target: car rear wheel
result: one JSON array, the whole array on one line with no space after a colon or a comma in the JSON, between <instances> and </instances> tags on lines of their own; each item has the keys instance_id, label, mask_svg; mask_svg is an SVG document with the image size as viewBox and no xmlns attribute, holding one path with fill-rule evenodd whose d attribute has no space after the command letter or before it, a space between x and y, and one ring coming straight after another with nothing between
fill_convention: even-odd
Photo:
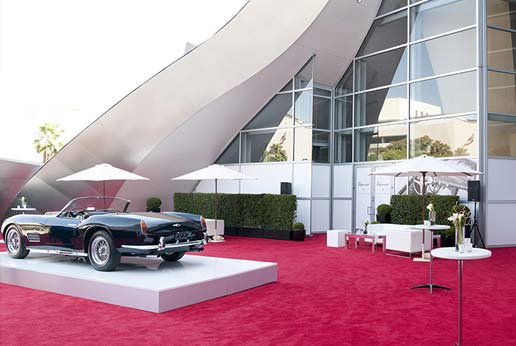
<instances>
[{"instance_id":1,"label":"car rear wheel","mask_svg":"<svg viewBox=\"0 0 516 346\"><path fill-rule=\"evenodd\" d=\"M185 252L173 252L175 253L167 254L163 254L161 255L162 259L168 262L174 262L179 260L184 256Z\"/></svg>"},{"instance_id":2,"label":"car rear wheel","mask_svg":"<svg viewBox=\"0 0 516 346\"><path fill-rule=\"evenodd\" d=\"M10 226L6 233L5 241L8 253L10 257L20 259L24 258L31 252L27 249L23 240L21 232L17 228L16 226Z\"/></svg>"},{"instance_id":3,"label":"car rear wheel","mask_svg":"<svg viewBox=\"0 0 516 346\"><path fill-rule=\"evenodd\" d=\"M120 262L121 255L116 249L112 237L105 231L97 231L92 237L89 246L88 252L88 256L90 263L96 270L103 271L109 271L113 270L117 267Z\"/></svg>"}]
</instances>

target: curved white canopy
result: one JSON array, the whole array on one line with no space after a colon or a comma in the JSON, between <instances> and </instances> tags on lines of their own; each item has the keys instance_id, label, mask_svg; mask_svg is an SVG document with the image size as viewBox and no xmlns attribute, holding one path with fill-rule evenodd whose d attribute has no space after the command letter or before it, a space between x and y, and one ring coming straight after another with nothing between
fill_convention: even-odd
<instances>
[{"instance_id":1,"label":"curved white canopy","mask_svg":"<svg viewBox=\"0 0 516 346\"><path fill-rule=\"evenodd\" d=\"M388 167L381 168L376 171L371 173L371 175L379 175L400 177L415 176L420 176L424 175L429 176L475 176L483 173L471 170L456 166L437 158L425 155L424 155L398 163Z\"/></svg>"}]
</instances>

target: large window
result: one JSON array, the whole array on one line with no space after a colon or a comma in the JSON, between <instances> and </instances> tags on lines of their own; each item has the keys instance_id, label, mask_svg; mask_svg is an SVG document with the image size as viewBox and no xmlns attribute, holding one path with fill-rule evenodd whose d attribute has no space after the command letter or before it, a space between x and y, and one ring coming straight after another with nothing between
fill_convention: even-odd
<instances>
[{"instance_id":1,"label":"large window","mask_svg":"<svg viewBox=\"0 0 516 346\"><path fill-rule=\"evenodd\" d=\"M410 54L411 60L411 72L410 70L411 79L416 79L439 75L455 71L474 68L476 65L476 29L471 29L454 34L425 41L412 45Z\"/></svg>"},{"instance_id":2,"label":"large window","mask_svg":"<svg viewBox=\"0 0 516 346\"><path fill-rule=\"evenodd\" d=\"M355 130L355 161L373 161L392 160L407 159L407 129L405 125L390 125L388 126L379 126L371 127Z\"/></svg>"},{"instance_id":3,"label":"large window","mask_svg":"<svg viewBox=\"0 0 516 346\"><path fill-rule=\"evenodd\" d=\"M314 58L302 66L299 71L248 124L220 157L221 162L233 161L239 155L238 162L306 161L336 164L354 162L403 159L424 153L445 157L478 155L477 104L479 68L478 57L477 0L382 0L376 17L360 48L335 86L333 92L314 82ZM488 61L490 70L488 74L488 107L490 114L490 126L494 128L505 120L493 116L516 116L516 61L512 41L516 42L516 31L512 32L514 0L486 0L488 13Z\"/></svg>"},{"instance_id":4,"label":"large window","mask_svg":"<svg viewBox=\"0 0 516 346\"><path fill-rule=\"evenodd\" d=\"M347 163L352 162L352 130L347 130L345 131L336 131L334 135L334 143L335 163Z\"/></svg>"},{"instance_id":5,"label":"large window","mask_svg":"<svg viewBox=\"0 0 516 346\"><path fill-rule=\"evenodd\" d=\"M487 0L487 24L499 27L507 28L512 29L516 29L516 1L512 0Z\"/></svg>"},{"instance_id":6,"label":"large window","mask_svg":"<svg viewBox=\"0 0 516 346\"><path fill-rule=\"evenodd\" d=\"M295 103L295 125L312 125L312 113L313 95L312 90L304 90L302 91L297 91L294 93Z\"/></svg>"},{"instance_id":7,"label":"large window","mask_svg":"<svg viewBox=\"0 0 516 346\"><path fill-rule=\"evenodd\" d=\"M406 43L407 39L407 11L401 11L388 16L380 18L374 21L371 29L367 35L365 40L360 49L358 55L360 56L369 54Z\"/></svg>"},{"instance_id":8,"label":"large window","mask_svg":"<svg viewBox=\"0 0 516 346\"><path fill-rule=\"evenodd\" d=\"M487 80L488 112L487 136L488 150L488 155L516 157L516 56L515 52L516 42L516 0L486 0L487 14L487 52L488 76Z\"/></svg>"},{"instance_id":9,"label":"large window","mask_svg":"<svg viewBox=\"0 0 516 346\"><path fill-rule=\"evenodd\" d=\"M411 118L419 118L431 116L472 112L476 112L476 72L469 72L435 79L426 80L411 84L410 90L411 98L410 104L411 114Z\"/></svg>"},{"instance_id":10,"label":"large window","mask_svg":"<svg viewBox=\"0 0 516 346\"><path fill-rule=\"evenodd\" d=\"M478 53L477 40L477 0L383 0L377 15L357 55L335 88L334 115L334 163L404 159L425 153L445 157L478 155L477 106ZM503 54L504 68L512 68L512 50L507 48L508 34L503 34L498 50L494 48L492 54ZM508 91L501 91L493 87L489 94L499 93L507 97ZM507 81L502 84L509 88L508 77L504 76ZM510 101L504 108L512 108ZM516 114L516 101L513 108Z\"/></svg>"},{"instance_id":11,"label":"large window","mask_svg":"<svg viewBox=\"0 0 516 346\"><path fill-rule=\"evenodd\" d=\"M277 162L292 161L293 157L293 143L292 128L283 128L281 129L262 130L243 132L241 134L241 140L242 144L241 159L242 162Z\"/></svg>"},{"instance_id":12,"label":"large window","mask_svg":"<svg viewBox=\"0 0 516 346\"><path fill-rule=\"evenodd\" d=\"M436 157L467 156L477 156L477 128L476 115L469 115L451 118L439 119L428 121L413 122L410 126L410 157L416 157L425 154Z\"/></svg>"},{"instance_id":13,"label":"large window","mask_svg":"<svg viewBox=\"0 0 516 346\"><path fill-rule=\"evenodd\" d=\"M335 99L335 115L334 128L337 129L349 128L352 127L353 107L353 96L348 96Z\"/></svg>"},{"instance_id":14,"label":"large window","mask_svg":"<svg viewBox=\"0 0 516 346\"><path fill-rule=\"evenodd\" d=\"M356 72L355 77L356 78L355 87L356 91L365 90L406 81L407 76L407 72L405 48L402 48L379 54L356 60L355 67Z\"/></svg>"},{"instance_id":15,"label":"large window","mask_svg":"<svg viewBox=\"0 0 516 346\"><path fill-rule=\"evenodd\" d=\"M330 130L331 105L331 98L314 96L313 101L313 124L314 128Z\"/></svg>"},{"instance_id":16,"label":"large window","mask_svg":"<svg viewBox=\"0 0 516 346\"><path fill-rule=\"evenodd\" d=\"M495 156L509 156L516 157L516 116L489 115L488 128L488 155Z\"/></svg>"},{"instance_id":17,"label":"large window","mask_svg":"<svg viewBox=\"0 0 516 346\"><path fill-rule=\"evenodd\" d=\"M314 87L313 72L313 58L311 58L300 70L256 115L225 150L216 162L224 164L237 163L245 163L309 161L329 163L329 153L331 132L332 96L331 88Z\"/></svg>"},{"instance_id":18,"label":"large window","mask_svg":"<svg viewBox=\"0 0 516 346\"><path fill-rule=\"evenodd\" d=\"M324 131L320 131L314 130L312 134L312 161L320 163L329 163L329 150L330 132Z\"/></svg>"},{"instance_id":19,"label":"large window","mask_svg":"<svg viewBox=\"0 0 516 346\"><path fill-rule=\"evenodd\" d=\"M282 126L288 126L292 125L293 121L292 94L288 93L289 94L280 94L275 96L244 129L251 129L268 128Z\"/></svg>"},{"instance_id":20,"label":"large window","mask_svg":"<svg viewBox=\"0 0 516 346\"><path fill-rule=\"evenodd\" d=\"M516 41L516 33L490 28L487 29L488 38L488 67L510 71L516 71L516 57L514 44Z\"/></svg>"},{"instance_id":21,"label":"large window","mask_svg":"<svg viewBox=\"0 0 516 346\"><path fill-rule=\"evenodd\" d=\"M476 0L433 0L411 8L411 40L418 40L476 24Z\"/></svg>"},{"instance_id":22,"label":"large window","mask_svg":"<svg viewBox=\"0 0 516 346\"><path fill-rule=\"evenodd\" d=\"M217 163L222 164L228 164L235 163L239 162L239 146L240 136L238 135L225 150L222 155L221 155L217 161Z\"/></svg>"},{"instance_id":23,"label":"large window","mask_svg":"<svg viewBox=\"0 0 516 346\"><path fill-rule=\"evenodd\" d=\"M383 0L377 15L382 15L396 10L401 8L407 5L407 0Z\"/></svg>"},{"instance_id":24,"label":"large window","mask_svg":"<svg viewBox=\"0 0 516 346\"><path fill-rule=\"evenodd\" d=\"M355 95L355 126L361 126L400 120L407 119L407 113L406 86L402 85L359 94Z\"/></svg>"},{"instance_id":25,"label":"large window","mask_svg":"<svg viewBox=\"0 0 516 346\"><path fill-rule=\"evenodd\" d=\"M353 92L353 66L351 65L338 83L335 89L335 95L338 96L348 94Z\"/></svg>"},{"instance_id":26,"label":"large window","mask_svg":"<svg viewBox=\"0 0 516 346\"><path fill-rule=\"evenodd\" d=\"M511 73L501 73L492 71L488 71L488 109L489 113L516 115L516 75Z\"/></svg>"}]
</instances>

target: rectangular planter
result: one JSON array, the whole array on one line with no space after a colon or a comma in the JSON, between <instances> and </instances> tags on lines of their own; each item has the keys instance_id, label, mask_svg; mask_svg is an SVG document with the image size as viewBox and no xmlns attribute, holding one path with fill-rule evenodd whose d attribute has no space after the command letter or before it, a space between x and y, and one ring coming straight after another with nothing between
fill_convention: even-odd
<instances>
[{"instance_id":1,"label":"rectangular planter","mask_svg":"<svg viewBox=\"0 0 516 346\"><path fill-rule=\"evenodd\" d=\"M264 231L263 229L245 228L239 228L238 233L239 236L250 237L260 238L264 238Z\"/></svg>"},{"instance_id":2,"label":"rectangular planter","mask_svg":"<svg viewBox=\"0 0 516 346\"><path fill-rule=\"evenodd\" d=\"M282 240L289 240L290 238L290 233L289 231L281 230L264 230L264 238Z\"/></svg>"},{"instance_id":3,"label":"rectangular planter","mask_svg":"<svg viewBox=\"0 0 516 346\"><path fill-rule=\"evenodd\" d=\"M237 227L225 227L225 235L234 236L252 237L257 238L261 238L281 240L291 240L291 231L287 230L266 230L257 228Z\"/></svg>"}]
</instances>

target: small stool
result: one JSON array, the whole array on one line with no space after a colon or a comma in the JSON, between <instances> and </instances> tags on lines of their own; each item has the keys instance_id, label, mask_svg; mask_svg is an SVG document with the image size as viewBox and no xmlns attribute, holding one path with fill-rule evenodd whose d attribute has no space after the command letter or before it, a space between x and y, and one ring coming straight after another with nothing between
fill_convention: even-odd
<instances>
[{"instance_id":1,"label":"small stool","mask_svg":"<svg viewBox=\"0 0 516 346\"><path fill-rule=\"evenodd\" d=\"M348 230L329 230L326 232L327 238L327 247L345 247L346 245L345 238L345 234L351 232Z\"/></svg>"},{"instance_id":2,"label":"small stool","mask_svg":"<svg viewBox=\"0 0 516 346\"><path fill-rule=\"evenodd\" d=\"M439 234L433 234L432 237L432 248L433 246L434 241L435 241L438 248L441 247L441 235Z\"/></svg>"}]
</instances>

